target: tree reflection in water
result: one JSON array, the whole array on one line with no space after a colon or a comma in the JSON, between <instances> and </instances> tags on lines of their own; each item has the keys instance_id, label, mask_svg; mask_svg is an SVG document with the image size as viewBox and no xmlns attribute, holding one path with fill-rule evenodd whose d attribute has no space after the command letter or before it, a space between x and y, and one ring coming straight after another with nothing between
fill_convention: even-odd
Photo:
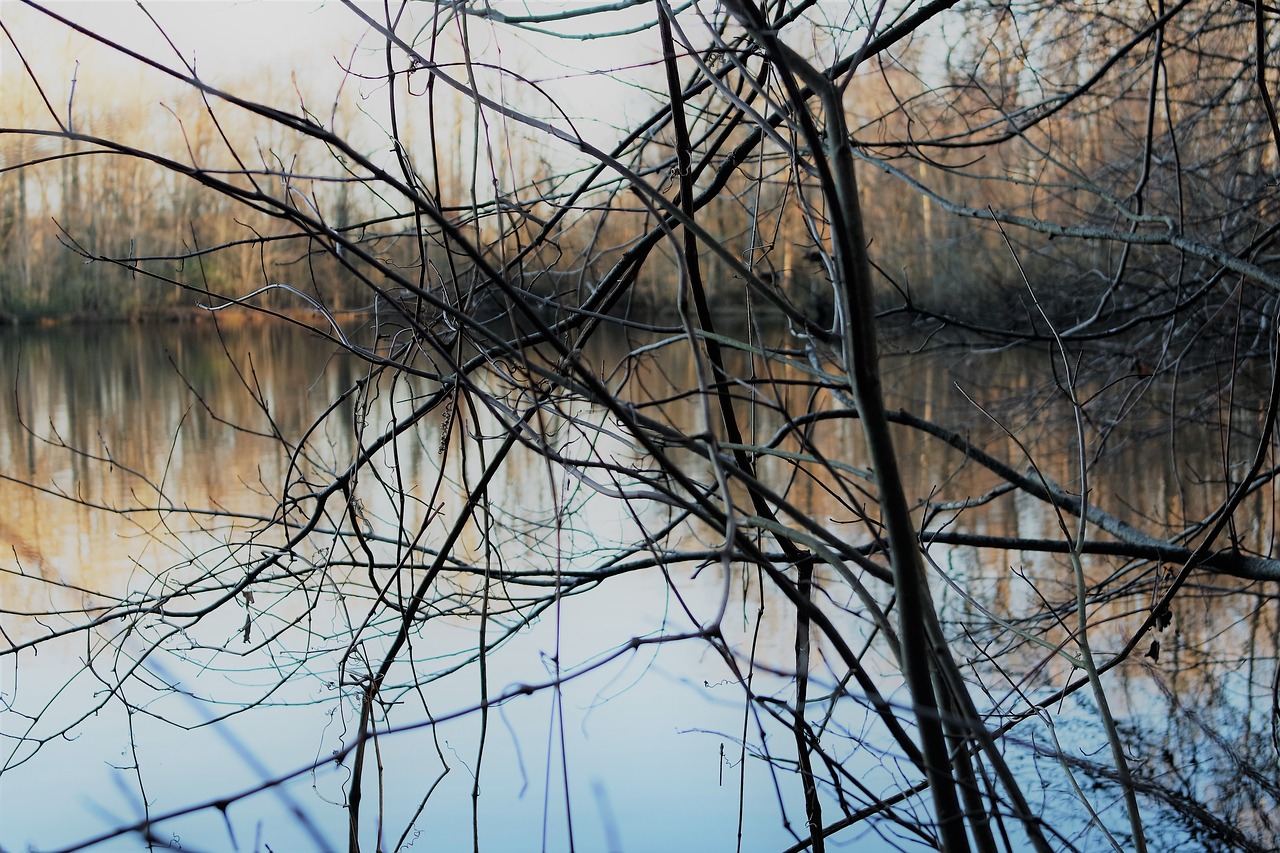
<instances>
[{"instance_id":1,"label":"tree reflection in water","mask_svg":"<svg viewBox=\"0 0 1280 853\"><path fill-rule=\"evenodd\" d=\"M214 829L197 814L152 831L161 839L213 832L245 839L253 824L303 847L341 835L362 694L447 519L457 518L503 429L479 410L442 440L440 426L458 413L422 420L372 460L346 518L327 518L357 545L318 528L271 573L241 590L241 576L280 544L281 484L308 482L355 453L360 429L382 424L422 397L404 378L324 416L322 404L361 382L358 364L323 341L254 324L221 332L205 325L11 332L2 337L5 364L16 364L16 411L0 438L17 477L46 491L4 481L4 534L13 556L4 578L7 697L6 825L43 845L79 840L135 822L145 795L151 817L260 786L324 756L279 798L260 795L229 811L233 829ZM723 571L714 530L659 501L618 501L588 475L551 480L538 452L515 452L486 486L487 507L461 535L414 626L411 650L383 683L375 732L405 731L378 741L379 813L387 823L463 842L483 704L499 721L486 736L487 791L525 805L480 809L482 834L496 844L532 833L569 796L579 837L610 832L641 845L677 842L646 827L653 808L681 816L680 834L698 827L712 845L737 832L733 794L719 817L679 805L743 784L748 830L761 839L777 832L768 758L786 809L800 808L775 713L792 688L794 611L747 566ZM1156 838L1205 848L1265 846L1274 828L1276 627L1272 597L1252 582L1207 572L1197 577L1154 637L1159 653L1133 657L1108 676L1112 704ZM1068 643L1073 592L1068 556L935 542L928 547L941 621L982 690L993 730L1008 722L1003 748L1046 821L1090 846L1072 786L1079 786L1116 833L1115 776L1092 702L1081 692L1024 716L1078 674L1044 646ZM1046 477L1067 483L1071 464L1053 408L1019 382L1038 353L963 354L944 351L891 358L889 398L914 411L926 394L935 423L962 425L968 442L1003 460L1027 450ZM951 447L902 429L903 464L927 531L1032 541L1055 538L1056 520L1040 501L1012 492L978 505L1002 480ZM833 699L830 690L849 677L824 637L814 637L812 720L840 787L854 814L910 778L902 757L855 690ZM1216 452L1186 426L1174 466L1158 436L1114 436L1094 494L1124 496L1120 511L1135 524L1198 517L1220 485L1190 484L1186 472L1210 470ZM1087 557L1097 648L1113 652L1174 570L1120 557ZM624 397L686 435L698 431L697 401L673 399L693 368L669 346L629 363ZM539 434L567 457L588 442L595 459L640 481L647 463L596 408L583 403L543 418ZM805 462L784 495L818 525L866 551L866 527L850 514L857 496L837 490ZM861 659L871 673L894 668L861 599L835 571L818 567L814 594L845 636L864 638ZM862 463L849 420L820 420L807 452L857 469ZM717 660L697 630L728 603L718 639L733 661ZM1258 500L1237 516L1242 538L1268 528ZM785 428L776 410L752 412L758 441ZM630 349L620 344L592 349L593 362L618 365ZM907 798L882 812L905 823L926 819ZM706 459L687 453L679 463L689 476L713 477ZM745 718L735 667L750 674L754 708ZM79 360L67 340L89 336L100 359ZM85 812L56 822L46 804L75 801ZM558 674L567 679L551 704L534 700ZM495 399L514 399L496 368L489 388ZM668 531L638 550L626 547L643 531ZM760 465L778 483L788 457ZM477 692L478 644L485 644L483 692ZM890 703L902 701L893 679L879 681ZM567 840L568 824L550 821L550 837ZM443 469L444 485L432 495L422 489Z\"/></svg>"}]
</instances>

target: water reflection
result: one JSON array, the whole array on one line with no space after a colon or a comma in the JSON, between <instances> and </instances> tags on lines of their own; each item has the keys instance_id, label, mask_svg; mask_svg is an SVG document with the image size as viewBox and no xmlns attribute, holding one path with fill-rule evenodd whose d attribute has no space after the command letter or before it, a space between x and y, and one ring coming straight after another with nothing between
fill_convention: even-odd
<instances>
[{"instance_id":1,"label":"water reflection","mask_svg":"<svg viewBox=\"0 0 1280 853\"><path fill-rule=\"evenodd\" d=\"M363 530L362 547L343 552L322 535L306 541L232 602L195 622L183 614L223 601L247 569L285 544L272 519L299 524L323 474L340 471L392 421L430 397L430 380L371 383L314 425L330 403L361 383L368 369L304 330L252 325L217 330L205 325L5 331L0 346L13 409L0 428L4 614L5 664L5 772L0 776L6 840L49 848L138 820L144 795L154 813L238 791L336 753L339 759L229 810L225 826L205 813L163 828L215 849L323 849L322 839L342 839L362 684L390 643L401 613L462 513L506 428L494 411L438 409L385 447L324 521ZM587 404L541 416L530 429L569 458L610 460L571 477L533 453L514 453L484 489L482 508L446 555L429 611L419 614L408 654L384 685L386 726L417 726L381 742L385 824L364 829L408 850L425 833L444 850L469 842L476 773L485 792L477 807L486 842L499 850L578 844L632 849L731 848L737 836L740 785L750 849L781 849L792 843L778 809L794 814L800 790L752 756L764 747L785 760L788 732L766 714L748 713L727 667L700 638L645 646L657 632L690 633L730 605L719 626L760 695L789 690L795 615L755 574L719 563L720 535L659 501L615 500L656 487L634 442L610 429L609 413ZM1179 606L1157 657L1133 659L1107 678L1140 774L1186 795L1151 803L1148 819L1170 838L1189 843L1177 810L1210 803L1224 828L1274 840L1277 616L1270 597L1233 579L1205 574ZM1027 639L1068 644L1072 628L1044 622L1044 601L1071 601L1075 590L1065 557L933 544L929 558L949 580L934 590L949 630L969 634L993 712L1004 713L1075 678L1071 664ZM1078 490L1073 423L1050 389L1027 387L1029 353L891 358L892 402L963 433L993 456ZM798 455L866 469L858 425L793 383L801 375L773 366L754 391L778 405L742 408L754 440L781 435L760 473L797 512L790 521L868 544L878 533L862 512L869 493L829 482L819 465L789 466ZM1090 492L1110 513L1146 528L1202 516L1223 491L1203 474L1221 468L1220 451L1190 424L1151 443L1109 435ZM996 494L1001 478L932 438L904 428L896 436L924 527L1009 538L1061 538L1058 518L1025 493ZM1099 785L1107 781L1095 711L1079 693L1053 717L1012 731L1014 763L1050 818L1085 831L1062 778L1062 757L1044 755L1054 738ZM887 790L914 781L888 735L853 701L834 704L825 730L831 749L868 790ZM658 349L619 384L640 411L688 435L707 427L695 400L671 392L696 386L693 365L675 349ZM1132 583L1099 612L1094 645L1113 651L1168 578L1101 557L1085 564L1093 584L1131 571ZM822 570L824 606L850 638L873 638L876 624L841 577ZM32 642L182 588L181 612L153 619L147 610L59 642ZM1273 525L1261 498L1239 514L1236 535L1265 552ZM828 691L846 676L838 656L819 638L813 676ZM487 696L511 696L479 724L477 650L483 644ZM593 665L557 693L520 690ZM897 670L886 650L873 648L863 662L880 674ZM498 369L486 380L493 399L515 394ZM167 650L123 682L120 676L149 648ZM618 558L620 550L667 526L671 534ZM781 411L813 415L810 426L792 432ZM686 471L709 476L709 460L688 453ZM890 677L881 683L890 701L904 699ZM603 349L589 357L609 364L621 354ZM544 595L553 576L565 595Z\"/></svg>"}]
</instances>

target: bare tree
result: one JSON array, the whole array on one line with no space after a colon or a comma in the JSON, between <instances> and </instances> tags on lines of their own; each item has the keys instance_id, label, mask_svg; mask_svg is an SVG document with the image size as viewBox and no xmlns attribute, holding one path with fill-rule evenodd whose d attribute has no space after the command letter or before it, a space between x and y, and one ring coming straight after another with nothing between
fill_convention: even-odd
<instances>
[{"instance_id":1,"label":"bare tree","mask_svg":"<svg viewBox=\"0 0 1280 853\"><path fill-rule=\"evenodd\" d=\"M710 652L741 708L737 773L751 754L767 762L796 851L891 827L897 843L948 850L1158 849L1185 835L1210 848L1271 849L1279 835L1263 804L1277 801L1275 463L1277 286L1272 198L1280 135L1272 101L1275 12L1263 4L864 4L648 1L530 11L500 4L343 5L367 36L335 93L250 96L206 81L181 50L151 55L88 30L54 8L24 4L189 92L167 136L146 142L85 130L58 82L28 70L24 83L47 113L1 132L7 181L59 162L65 205L116 208L147 185L170 187L171 211L58 222L61 243L83 260L190 294L219 321L245 309L324 338L347 372L309 421L283 417L249 363L234 361L257 411L227 418L184 376L193 402L277 459L244 504L172 493L161 474L132 468L91 440L26 425L31 435L85 465L111 466L134 485L127 502L63 492L108 513L162 518L149 537L195 529L208 543L131 589L98 589L55 628L11 630L42 611L5 605L6 655L17 672L32 651L81 636L103 690L96 707L152 714L143 696L188 692L167 661L230 655L270 679L247 699L203 695L198 726L252 717L305 677L324 681L352 727L335 751L287 772L260 769L254 786L162 814L147 806L145 767L135 767L144 813L110 832L160 843L169 821L275 794L319 850L342 847L298 802L290 781L340 769L347 849L400 849L424 830L438 778L422 778L407 820L385 806L397 741L431 732L443 778L452 765L438 731L463 719L480 732L470 754L472 846L485 846L484 783L495 715L544 695L553 709L548 741L559 740L568 846L574 847L563 691L661 647L696 643ZM650 87L654 109L602 141L585 93L563 90L489 45L515 35L565 51L604 38L649 56L631 85ZM495 654L534 625L639 577L661 577L676 615L597 652L574 648L557 628L541 674L495 675ZM1209 653L1218 614L1250 638L1241 723L1211 720L1167 660ZM1183 756L1153 742L1120 682L1123 672L1161 689L1179 738L1220 754L1244 793L1234 800L1179 774ZM1169 466L1179 506L1142 507L1122 447L1142 439ZM930 354L950 354L980 377L959 390L893 385L882 372ZM51 726L36 713L7 728L6 769L31 761L74 724ZM1007 535L999 517L1038 505L1051 529ZM1008 394L995 388L996 351L1020 348ZM26 585L74 588L28 570L17 548L9 574ZM434 690L463 678L468 700L442 712ZM906 446L947 461L951 475L931 481ZM1100 733L1087 754L1066 731L1081 715ZM522 465L541 486L514 494L503 478ZM786 654L766 653L759 636L783 624ZM22 196L0 230L33 228ZM437 646L453 624L472 626L461 644ZM1048 559L1056 578L1018 565Z\"/></svg>"}]
</instances>

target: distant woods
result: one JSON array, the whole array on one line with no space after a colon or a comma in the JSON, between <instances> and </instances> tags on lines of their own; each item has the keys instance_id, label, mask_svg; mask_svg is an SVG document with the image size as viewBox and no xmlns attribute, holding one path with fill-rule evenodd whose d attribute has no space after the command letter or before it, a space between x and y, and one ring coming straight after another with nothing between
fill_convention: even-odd
<instances>
[{"instance_id":1,"label":"distant woods","mask_svg":"<svg viewBox=\"0 0 1280 853\"><path fill-rule=\"evenodd\" d=\"M1255 31L1250 3L1225 3L1202 9L1123 2L1098 13L1091 4L1058 3L1032 10L982 3L872 45L843 98L855 144L879 308L958 324L979 333L1049 334L1036 302L1059 331L1132 327L1141 340L1175 312L1185 337L1215 323L1260 328L1276 305L1273 288L1259 289L1254 271L1274 268L1276 159L1267 106L1255 82L1259 62L1273 59L1275 39ZM563 144L527 127L476 127L468 99L428 80L412 63L392 70L390 82L353 73L339 91L306 92L306 81L276 79L262 101L353 143L369 160L402 174L450 220L451 230L398 203L380 180L320 139L249 111L229 109L183 87L106 107L85 92L116 85L67 59L68 79L43 78L47 92L14 75L0 108L0 319L136 317L247 297L260 307L341 312L376 308L368 283L331 251L335 234L434 290L455 292L464 306L500 300L457 241L463 234L519 286L561 306L578 305L657 221L655 200L605 181L578 192ZM726 251L703 251L710 292L745 311L744 271L773 298L828 323L834 310L829 270L819 249L827 223L821 199L786 147L743 145L744 161L734 163L735 147L763 129L727 120L734 65L747 72L750 55L717 48L701 55L676 41L678 68L704 76L688 90L694 192L715 181L713 196L698 201L699 223ZM674 131L668 120L637 130L612 153L669 197L678 190ZM609 309L649 316L671 308L670 285L680 265L663 244L637 262L627 298ZM555 115L555 107L529 78L491 66L483 55L470 71L480 92L531 115ZM651 90L634 96L641 105L663 89L657 62L634 74ZM816 51L848 56L829 28L813 28ZM380 85L399 87L398 112L385 113ZM768 127L782 140L799 131L773 116ZM317 226L301 230L285 208L298 207ZM652 57L652 40L636 39L636 57ZM432 43L437 58L451 46L444 36ZM568 105L590 113L590 97ZM469 55L452 42L455 63Z\"/></svg>"},{"instance_id":2,"label":"distant woods","mask_svg":"<svg viewBox=\"0 0 1280 853\"><path fill-rule=\"evenodd\" d=\"M139 140L186 168L238 168L219 147L219 133L252 130L225 126L234 119L219 118L216 125L197 97L188 95L121 114L92 115L73 128L83 139L24 133L4 134L1 151L8 168L0 178L0 316L24 320L45 318L110 319L145 316L243 296L272 281L304 279L339 311L361 302L358 287L344 283L323 252L276 223L270 215L254 215L235 200L170 167L92 142L104 124L117 139ZM3 101L3 124L28 127L41 125L39 115L11 115L15 107L33 111L39 100ZM270 140L261 140L260 162L246 165L261 175L277 165L264 159L283 155ZM338 183L334 192L323 186L326 204L340 217L348 190Z\"/></svg>"}]
</instances>

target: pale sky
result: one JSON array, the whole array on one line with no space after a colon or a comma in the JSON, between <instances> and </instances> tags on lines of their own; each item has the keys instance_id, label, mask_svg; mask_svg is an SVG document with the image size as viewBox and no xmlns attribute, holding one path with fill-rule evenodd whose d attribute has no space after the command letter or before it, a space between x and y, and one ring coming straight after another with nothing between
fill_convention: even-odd
<instances>
[{"instance_id":1,"label":"pale sky","mask_svg":"<svg viewBox=\"0 0 1280 853\"><path fill-rule=\"evenodd\" d=\"M202 74L242 73L257 65L266 65L275 60L326 51L330 53L348 52L362 33L350 24L351 14L333 3L321 3L314 0L279 0L244 2L190 2L186 0L162 0L145 4L188 60L194 58ZM122 0L81 0L46 4L49 9L157 59L172 61L175 55L136 4ZM0 19L21 34L42 38L57 32L57 25L17 0L0 0ZM7 61L3 71L6 76L13 70Z\"/></svg>"},{"instance_id":2,"label":"pale sky","mask_svg":"<svg viewBox=\"0 0 1280 853\"><path fill-rule=\"evenodd\" d=\"M296 112L300 91L315 114L326 114L340 86L357 87L372 100L378 98L379 83L345 79L342 67L352 61L375 75L385 71L378 38L348 9L337 2L317 0L217 0L161 0L144 4L205 82L260 98L270 91L273 104ZM514 70L544 85L574 118L579 130L603 144L613 135L608 126L651 111L656 100L617 78L639 76L658 86L662 78L654 69L629 70L656 59L656 34L652 31L636 37L564 41L513 30L473 18L468 21L473 57ZM104 114L149 110L158 119L156 104L183 88L155 73L141 71L136 62L93 44L17 0L0 0L0 17L35 70L56 110L65 112L75 78L75 112L97 119L96 131L107 130ZM119 0L80 0L46 4L51 10L171 67L181 68L177 55L136 3ZM35 94L11 45L0 34L0 103L20 95L30 104ZM589 24L623 30L653 16L651 3L636 9L559 25L566 30L581 31ZM523 105L549 119L556 112L530 88L507 79L501 92L524 97ZM579 3L529 3L511 0L492 4L509 15L560 8ZM433 5L413 2L409 8L425 21ZM368 7L376 19L383 14L381 4ZM379 107L366 101L365 107L377 112ZM400 30L411 37L414 28Z\"/></svg>"}]
</instances>

